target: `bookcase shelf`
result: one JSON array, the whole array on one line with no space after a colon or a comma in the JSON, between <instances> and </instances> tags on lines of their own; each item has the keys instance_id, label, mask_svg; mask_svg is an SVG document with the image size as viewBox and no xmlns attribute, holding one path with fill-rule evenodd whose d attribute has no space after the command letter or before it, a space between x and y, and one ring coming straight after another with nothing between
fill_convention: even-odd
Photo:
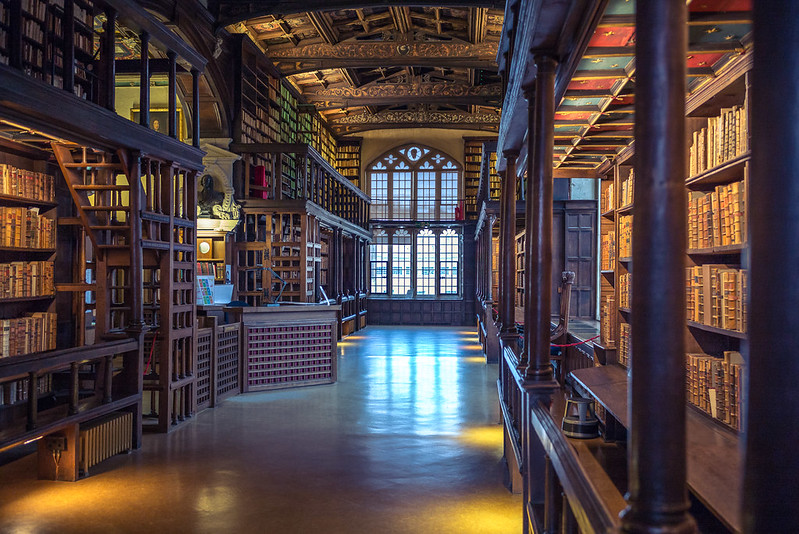
<instances>
[{"instance_id":1,"label":"bookcase shelf","mask_svg":"<svg viewBox=\"0 0 799 534\"><path fill-rule=\"evenodd\" d=\"M0 304L5 303L23 302L30 301L42 301L51 300L55 298L55 294L50 294L48 295L42 295L21 297L5 298L0 298Z\"/></svg>"},{"instance_id":2,"label":"bookcase shelf","mask_svg":"<svg viewBox=\"0 0 799 534\"><path fill-rule=\"evenodd\" d=\"M687 321L687 325L692 328L719 335L739 339L746 339L747 335L746 333L733 330L716 327L693 321Z\"/></svg>"},{"instance_id":3,"label":"bookcase shelf","mask_svg":"<svg viewBox=\"0 0 799 534\"><path fill-rule=\"evenodd\" d=\"M618 215L619 214L627 214L632 212L634 207L634 205L633 204L629 204L617 210Z\"/></svg>"},{"instance_id":4,"label":"bookcase shelf","mask_svg":"<svg viewBox=\"0 0 799 534\"><path fill-rule=\"evenodd\" d=\"M688 249L687 253L691 255L740 255L746 248L746 243L738 244L705 248Z\"/></svg>"},{"instance_id":5,"label":"bookcase shelf","mask_svg":"<svg viewBox=\"0 0 799 534\"><path fill-rule=\"evenodd\" d=\"M743 166L751 160L751 152L749 151L737 156L699 174L689 177L686 183L689 189L700 189L708 186L726 183L732 180L742 172Z\"/></svg>"}]
</instances>

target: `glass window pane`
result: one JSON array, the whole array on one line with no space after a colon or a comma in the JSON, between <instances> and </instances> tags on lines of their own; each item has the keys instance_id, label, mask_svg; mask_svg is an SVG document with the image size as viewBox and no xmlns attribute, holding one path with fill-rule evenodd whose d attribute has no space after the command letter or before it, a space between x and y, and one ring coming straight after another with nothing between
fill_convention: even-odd
<instances>
[{"instance_id":1,"label":"glass window pane","mask_svg":"<svg viewBox=\"0 0 799 534\"><path fill-rule=\"evenodd\" d=\"M431 296L435 296L435 235L428 229L424 229L418 234L416 256L417 260L416 269L416 281L417 295Z\"/></svg>"},{"instance_id":2,"label":"glass window pane","mask_svg":"<svg viewBox=\"0 0 799 534\"><path fill-rule=\"evenodd\" d=\"M392 289L392 295L400 295L411 296L412 292L411 283L411 240L410 235L405 229L401 229L394 233L391 249L392 273L391 279Z\"/></svg>"},{"instance_id":3,"label":"glass window pane","mask_svg":"<svg viewBox=\"0 0 799 534\"><path fill-rule=\"evenodd\" d=\"M370 250L370 266L371 282L370 286L372 294L386 294L387 290L388 261L389 257L388 242L388 237L384 230L375 234Z\"/></svg>"},{"instance_id":4,"label":"glass window pane","mask_svg":"<svg viewBox=\"0 0 799 534\"><path fill-rule=\"evenodd\" d=\"M440 294L445 295L449 295L458 294L458 283L460 248L460 237L453 229L448 229L440 235L440 261L439 268L440 278L439 282L440 286Z\"/></svg>"}]
</instances>

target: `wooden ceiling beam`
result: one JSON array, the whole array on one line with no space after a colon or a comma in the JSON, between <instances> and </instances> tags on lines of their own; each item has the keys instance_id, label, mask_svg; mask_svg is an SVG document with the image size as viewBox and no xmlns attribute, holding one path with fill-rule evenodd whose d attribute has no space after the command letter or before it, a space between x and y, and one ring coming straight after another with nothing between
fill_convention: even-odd
<instances>
[{"instance_id":1,"label":"wooden ceiling beam","mask_svg":"<svg viewBox=\"0 0 799 534\"><path fill-rule=\"evenodd\" d=\"M395 27L400 33L405 34L409 33L411 29L411 22L409 14L409 7L405 6L391 6L389 10Z\"/></svg>"},{"instance_id":2,"label":"wooden ceiling beam","mask_svg":"<svg viewBox=\"0 0 799 534\"><path fill-rule=\"evenodd\" d=\"M736 24L751 24L751 12L712 13L704 12L691 12L689 15L688 25ZM598 25L599 28L608 27L629 27L635 25L635 15L605 15Z\"/></svg>"},{"instance_id":3,"label":"wooden ceiling beam","mask_svg":"<svg viewBox=\"0 0 799 534\"><path fill-rule=\"evenodd\" d=\"M689 45L688 54L707 53L720 53L743 52L744 48L738 41L725 41L716 43L696 43ZM626 47L589 47L583 57L587 59L610 57L620 57L635 56L635 46L628 46Z\"/></svg>"},{"instance_id":4,"label":"wooden ceiling beam","mask_svg":"<svg viewBox=\"0 0 799 534\"><path fill-rule=\"evenodd\" d=\"M218 14L217 18L220 27L251 19L258 18L275 13L293 13L386 7L397 6L397 1L385 0L370 1L360 0L264 0L257 2L244 2L240 0L221 0L216 3L218 7ZM436 0L435 5L443 7L481 7L501 10L505 8L505 0Z\"/></svg>"},{"instance_id":5,"label":"wooden ceiling beam","mask_svg":"<svg viewBox=\"0 0 799 534\"><path fill-rule=\"evenodd\" d=\"M333 45L339 42L340 39L338 30L333 25L331 17L328 13L318 12L308 12L306 14L317 32L327 44Z\"/></svg>"},{"instance_id":6,"label":"wooden ceiling beam","mask_svg":"<svg viewBox=\"0 0 799 534\"><path fill-rule=\"evenodd\" d=\"M468 16L468 31L469 41L474 44L479 44L485 39L487 32L488 9L484 8L470 8Z\"/></svg>"}]
</instances>

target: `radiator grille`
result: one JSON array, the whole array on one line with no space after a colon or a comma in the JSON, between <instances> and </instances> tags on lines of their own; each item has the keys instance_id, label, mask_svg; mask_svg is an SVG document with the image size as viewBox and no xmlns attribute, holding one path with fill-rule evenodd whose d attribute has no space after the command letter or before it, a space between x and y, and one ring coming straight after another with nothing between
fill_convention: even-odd
<instances>
[{"instance_id":1,"label":"radiator grille","mask_svg":"<svg viewBox=\"0 0 799 534\"><path fill-rule=\"evenodd\" d=\"M79 437L79 443L80 457L79 466L84 476L88 476L90 468L108 458L121 452L130 450L132 442L133 414L129 412L116 412L92 421L81 427Z\"/></svg>"}]
</instances>

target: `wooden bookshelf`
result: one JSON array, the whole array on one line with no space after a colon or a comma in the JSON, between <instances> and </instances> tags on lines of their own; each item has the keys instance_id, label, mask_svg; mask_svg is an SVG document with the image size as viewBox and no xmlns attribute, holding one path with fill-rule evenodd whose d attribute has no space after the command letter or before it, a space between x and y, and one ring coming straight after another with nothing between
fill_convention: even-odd
<instances>
[{"instance_id":1,"label":"wooden bookshelf","mask_svg":"<svg viewBox=\"0 0 799 534\"><path fill-rule=\"evenodd\" d=\"M464 201L465 211L464 215L467 220L476 220L479 214L479 209L478 204L482 154L482 141L466 138L464 141Z\"/></svg>"},{"instance_id":2,"label":"wooden bookshelf","mask_svg":"<svg viewBox=\"0 0 799 534\"><path fill-rule=\"evenodd\" d=\"M356 186L361 187L361 140L353 138L343 138L338 141L336 157L336 168L341 175L351 180Z\"/></svg>"},{"instance_id":3,"label":"wooden bookshelf","mask_svg":"<svg viewBox=\"0 0 799 534\"><path fill-rule=\"evenodd\" d=\"M690 97L687 104L689 163L685 181L687 203L686 298L686 331L688 403L714 424L723 425L733 431L740 430L740 417L745 401L739 381L743 364L740 358L741 343L746 340L746 308L747 274L741 263L747 249L748 218L747 205L751 156L748 137L748 66ZM603 345L618 348L618 356L608 362L626 367L630 357L630 316L632 312L630 297L633 270L631 241L634 212L634 178L632 171L632 158L622 157L601 180L601 288Z\"/></svg>"}]
</instances>

